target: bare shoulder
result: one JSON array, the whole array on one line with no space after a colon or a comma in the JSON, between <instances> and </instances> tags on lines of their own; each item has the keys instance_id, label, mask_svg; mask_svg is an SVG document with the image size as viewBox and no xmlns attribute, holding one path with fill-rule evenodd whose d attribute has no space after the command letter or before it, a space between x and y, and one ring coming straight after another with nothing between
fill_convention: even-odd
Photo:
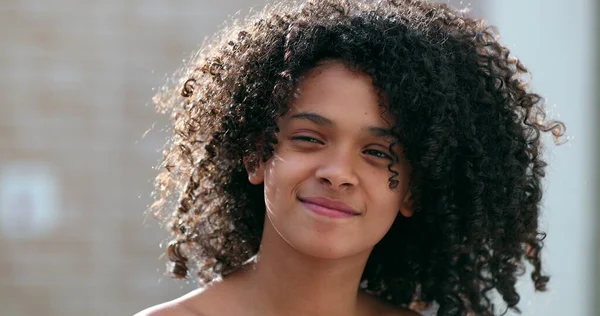
<instances>
[{"instance_id":1,"label":"bare shoulder","mask_svg":"<svg viewBox=\"0 0 600 316\"><path fill-rule=\"evenodd\" d=\"M157 305L144 310L134 315L135 316L194 316L198 315L188 310L183 306L174 302L168 302L161 304Z\"/></svg>"},{"instance_id":2,"label":"bare shoulder","mask_svg":"<svg viewBox=\"0 0 600 316\"><path fill-rule=\"evenodd\" d=\"M135 316L209 316L203 312L201 305L205 304L206 309L212 308L208 302L204 302L203 296L204 289L197 289L181 297L174 300L150 307L134 315Z\"/></svg>"}]
</instances>

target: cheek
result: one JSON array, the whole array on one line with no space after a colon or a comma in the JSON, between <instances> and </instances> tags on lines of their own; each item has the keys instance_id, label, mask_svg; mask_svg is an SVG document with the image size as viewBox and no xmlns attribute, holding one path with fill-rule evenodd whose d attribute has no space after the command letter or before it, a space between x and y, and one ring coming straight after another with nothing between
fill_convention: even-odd
<instances>
[{"instance_id":1,"label":"cheek","mask_svg":"<svg viewBox=\"0 0 600 316\"><path fill-rule=\"evenodd\" d=\"M275 151L273 158L267 162L265 176L277 181L278 186L281 182L287 184L290 182L305 178L311 174L312 168L318 161L318 155L303 155L285 147Z\"/></svg>"},{"instance_id":2,"label":"cheek","mask_svg":"<svg viewBox=\"0 0 600 316\"><path fill-rule=\"evenodd\" d=\"M371 216L371 220L375 221L380 225L387 226L389 223L390 227L393 221L394 221L400 210L400 205L399 201L400 197L397 195L391 195L385 197L381 196L376 200L371 205L368 210Z\"/></svg>"},{"instance_id":3,"label":"cheek","mask_svg":"<svg viewBox=\"0 0 600 316\"><path fill-rule=\"evenodd\" d=\"M389 188L389 180L390 174L388 172L380 175L372 180L369 185L367 185L368 202L367 209L372 219L377 221L382 224L385 222L393 222L401 207L402 200L404 197L404 191L402 180L399 184L397 188L393 189ZM402 177L401 173L398 177Z\"/></svg>"},{"instance_id":4,"label":"cheek","mask_svg":"<svg viewBox=\"0 0 600 316\"><path fill-rule=\"evenodd\" d=\"M386 194L379 194L375 200L371 200L366 215L362 224L361 234L356 234L361 237L359 242L370 247L374 246L383 239L390 229L399 214L400 204L398 201L398 194L391 194L391 192ZM385 190L390 191L386 186Z\"/></svg>"},{"instance_id":5,"label":"cheek","mask_svg":"<svg viewBox=\"0 0 600 316\"><path fill-rule=\"evenodd\" d=\"M366 189L370 191L370 195L376 196L380 199L384 199L388 202L400 196L402 192L404 173L398 168L393 168L393 170L399 174L395 176L386 168L382 167L375 170L371 170L368 172L364 172L365 178ZM398 185L395 189L390 188L390 178L393 176L392 180L396 180L399 181Z\"/></svg>"},{"instance_id":6,"label":"cheek","mask_svg":"<svg viewBox=\"0 0 600 316\"><path fill-rule=\"evenodd\" d=\"M298 185L306 178L309 173L308 168L309 164L296 158L292 155L285 155L284 151L282 154L277 153L273 158L266 163L265 168L265 193L267 198L274 202L281 198L283 198L295 195Z\"/></svg>"}]
</instances>

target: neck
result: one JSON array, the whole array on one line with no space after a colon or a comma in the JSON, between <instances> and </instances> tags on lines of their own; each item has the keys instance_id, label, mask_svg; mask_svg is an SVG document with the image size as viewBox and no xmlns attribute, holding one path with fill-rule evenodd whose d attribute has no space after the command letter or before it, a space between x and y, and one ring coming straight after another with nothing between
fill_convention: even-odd
<instances>
[{"instance_id":1,"label":"neck","mask_svg":"<svg viewBox=\"0 0 600 316\"><path fill-rule=\"evenodd\" d=\"M262 315L358 315L360 306L358 290L361 276L369 256L368 252L345 258L335 259L326 259L311 257L300 253L283 240L267 220L260 249L253 267L243 272L246 292L252 308L256 307Z\"/></svg>"}]
</instances>

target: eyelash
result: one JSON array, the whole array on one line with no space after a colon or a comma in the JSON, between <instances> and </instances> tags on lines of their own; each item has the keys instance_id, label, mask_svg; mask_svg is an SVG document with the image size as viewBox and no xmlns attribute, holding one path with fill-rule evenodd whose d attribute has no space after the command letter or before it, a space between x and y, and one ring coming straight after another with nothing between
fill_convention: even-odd
<instances>
[{"instance_id":1,"label":"eyelash","mask_svg":"<svg viewBox=\"0 0 600 316\"><path fill-rule=\"evenodd\" d=\"M367 149L363 152L375 157L378 158L392 160L394 159L388 154L378 150L372 149ZM315 138L307 136L295 136L290 139L294 140L311 143L320 144L324 144L323 142Z\"/></svg>"},{"instance_id":2,"label":"eyelash","mask_svg":"<svg viewBox=\"0 0 600 316\"><path fill-rule=\"evenodd\" d=\"M321 144L323 144L323 142L315 138L307 136L296 136L291 138L293 140L297 140L305 142Z\"/></svg>"},{"instance_id":3,"label":"eyelash","mask_svg":"<svg viewBox=\"0 0 600 316\"><path fill-rule=\"evenodd\" d=\"M378 158L386 159L391 160L393 160L393 158L389 155L381 151L372 149L368 149L363 152L371 152L376 154L371 154L374 156Z\"/></svg>"}]
</instances>

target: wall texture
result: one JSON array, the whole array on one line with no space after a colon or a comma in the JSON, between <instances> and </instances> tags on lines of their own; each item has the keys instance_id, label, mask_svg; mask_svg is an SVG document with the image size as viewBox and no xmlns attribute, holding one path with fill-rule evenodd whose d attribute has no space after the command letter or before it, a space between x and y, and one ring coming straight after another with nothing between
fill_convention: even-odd
<instances>
[{"instance_id":1,"label":"wall texture","mask_svg":"<svg viewBox=\"0 0 600 316\"><path fill-rule=\"evenodd\" d=\"M32 193L26 190L21 198L2 209L0 240L0 315L130 315L143 308L178 296L190 287L183 282L176 282L163 275L165 261L158 258L164 251L157 246L165 235L152 218L145 220L144 211L150 200L151 184L165 134L159 131L167 121L156 113L149 103L154 88L163 84L165 75L174 72L189 54L231 14L262 1L221 1L216 6L213 1L65 0L4 0L0 5L0 179L26 178L24 186L34 185L41 187ZM52 214L52 219L29 229L30 215L38 211ZM44 195L51 195L51 207L34 205L49 200ZM157 126L143 138L144 132L153 126ZM48 185L39 180L49 178Z\"/></svg>"}]
</instances>

